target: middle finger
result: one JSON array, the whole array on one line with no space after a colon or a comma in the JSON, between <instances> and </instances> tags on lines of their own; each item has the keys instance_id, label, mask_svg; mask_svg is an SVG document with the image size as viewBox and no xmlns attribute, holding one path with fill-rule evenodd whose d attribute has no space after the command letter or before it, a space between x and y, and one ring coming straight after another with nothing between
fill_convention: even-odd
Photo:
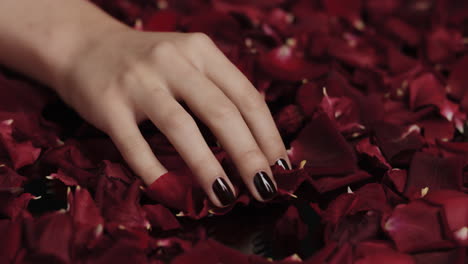
<instances>
[{"instance_id":1,"label":"middle finger","mask_svg":"<svg viewBox=\"0 0 468 264\"><path fill-rule=\"evenodd\" d=\"M257 200L262 201L271 199L276 194L277 190L268 161L256 142L252 134L237 108L219 88L194 67L190 63L186 63L183 67L178 67L178 74L173 76L169 76L168 84L175 88L176 97L182 98L189 107L210 129L215 135L220 143L232 158L242 177L246 185ZM181 80L180 75L185 77Z\"/></svg>"}]
</instances>

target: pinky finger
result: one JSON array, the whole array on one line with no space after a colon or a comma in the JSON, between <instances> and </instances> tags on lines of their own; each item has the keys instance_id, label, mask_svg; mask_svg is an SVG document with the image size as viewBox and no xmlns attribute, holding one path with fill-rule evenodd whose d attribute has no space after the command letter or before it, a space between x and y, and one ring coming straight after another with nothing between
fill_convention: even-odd
<instances>
[{"instance_id":1,"label":"pinky finger","mask_svg":"<svg viewBox=\"0 0 468 264\"><path fill-rule=\"evenodd\" d=\"M118 120L115 120L111 126L108 133L114 143L128 164L136 174L140 176L143 181L146 185L150 185L158 178L167 172L167 170L155 156L146 140L142 135L139 129L136 121L130 113L120 113L113 116L118 116Z\"/></svg>"}]
</instances>

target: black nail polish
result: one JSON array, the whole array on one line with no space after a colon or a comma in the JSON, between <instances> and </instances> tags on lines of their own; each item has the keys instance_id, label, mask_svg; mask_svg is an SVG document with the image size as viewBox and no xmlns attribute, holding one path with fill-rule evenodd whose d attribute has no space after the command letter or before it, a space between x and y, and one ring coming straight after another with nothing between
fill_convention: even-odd
<instances>
[{"instance_id":1,"label":"black nail polish","mask_svg":"<svg viewBox=\"0 0 468 264\"><path fill-rule=\"evenodd\" d=\"M270 178L265 172L261 171L256 174L254 178L254 183L258 191L264 200L268 200L272 198L276 195L277 191L275 186Z\"/></svg>"},{"instance_id":2,"label":"black nail polish","mask_svg":"<svg viewBox=\"0 0 468 264\"><path fill-rule=\"evenodd\" d=\"M281 158L275 163L278 165L282 167L286 170L290 170L288 163L283 159Z\"/></svg>"},{"instance_id":3,"label":"black nail polish","mask_svg":"<svg viewBox=\"0 0 468 264\"><path fill-rule=\"evenodd\" d=\"M229 186L224 179L220 177L215 180L212 187L214 192L223 206L226 206L234 202L236 199L233 192Z\"/></svg>"}]
</instances>

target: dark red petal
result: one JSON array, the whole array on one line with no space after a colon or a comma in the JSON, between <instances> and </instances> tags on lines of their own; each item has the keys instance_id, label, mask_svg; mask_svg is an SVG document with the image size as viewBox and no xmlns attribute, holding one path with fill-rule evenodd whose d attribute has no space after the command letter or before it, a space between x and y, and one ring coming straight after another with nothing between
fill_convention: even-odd
<instances>
[{"instance_id":1,"label":"dark red petal","mask_svg":"<svg viewBox=\"0 0 468 264\"><path fill-rule=\"evenodd\" d=\"M340 246L347 242L355 244L361 241L371 240L378 239L380 228L381 214L376 211L368 211L366 212L360 212L344 216L341 220L337 225L327 225L325 229L325 240L327 241L332 240L337 241Z\"/></svg>"},{"instance_id":2,"label":"dark red petal","mask_svg":"<svg viewBox=\"0 0 468 264\"><path fill-rule=\"evenodd\" d=\"M14 169L18 169L27 165L30 165L36 161L39 156L41 149L34 147L30 141L26 141L20 142L13 138L12 133L12 126L13 120L6 120L0 123L0 141L3 146L7 151L13 165Z\"/></svg>"},{"instance_id":3,"label":"dark red petal","mask_svg":"<svg viewBox=\"0 0 468 264\"><path fill-rule=\"evenodd\" d=\"M448 263L453 264L464 264L468 259L467 254L463 248L459 248L457 249L440 251L430 252L426 252L412 255L415 261L415 264L424 264L428 263L435 264L444 264Z\"/></svg>"},{"instance_id":4,"label":"dark red petal","mask_svg":"<svg viewBox=\"0 0 468 264\"><path fill-rule=\"evenodd\" d=\"M375 49L371 46L367 46L355 44L354 36L351 36L348 40L336 39L332 39L329 44L328 49L330 55L352 66L360 68L374 68L377 64L379 62L379 58Z\"/></svg>"},{"instance_id":5,"label":"dark red petal","mask_svg":"<svg viewBox=\"0 0 468 264\"><path fill-rule=\"evenodd\" d=\"M165 207L161 205L157 204L155 205L144 205L143 208L150 223L153 229L160 229L164 231L181 228L180 224L173 214Z\"/></svg>"},{"instance_id":6,"label":"dark red petal","mask_svg":"<svg viewBox=\"0 0 468 264\"><path fill-rule=\"evenodd\" d=\"M147 31L154 31L161 32L176 31L178 23L179 14L173 10L159 10L161 11L155 12L143 20L143 29Z\"/></svg>"},{"instance_id":7,"label":"dark red petal","mask_svg":"<svg viewBox=\"0 0 468 264\"><path fill-rule=\"evenodd\" d=\"M443 107L441 104L445 99L445 92L443 87L439 80L432 74L426 73L413 80L410 84L410 106L413 110L420 107L428 105L434 105L439 107L439 109Z\"/></svg>"},{"instance_id":8,"label":"dark red petal","mask_svg":"<svg viewBox=\"0 0 468 264\"><path fill-rule=\"evenodd\" d=\"M279 113L275 115L274 119L277 126L283 138L284 137L293 134L299 130L303 123L305 118L298 106L294 105L289 105L281 109Z\"/></svg>"},{"instance_id":9,"label":"dark red petal","mask_svg":"<svg viewBox=\"0 0 468 264\"><path fill-rule=\"evenodd\" d=\"M18 251L22 246L22 220L11 221L3 218L0 222L0 232L2 235L2 239L0 239L0 263L13 263Z\"/></svg>"},{"instance_id":10,"label":"dark red petal","mask_svg":"<svg viewBox=\"0 0 468 264\"><path fill-rule=\"evenodd\" d=\"M199 242L190 250L184 254L175 258L172 263L177 264L198 264L202 260L203 263L211 263L240 264L248 264L249 262L247 256L236 250L227 247L213 240L204 240Z\"/></svg>"},{"instance_id":11,"label":"dark red petal","mask_svg":"<svg viewBox=\"0 0 468 264\"><path fill-rule=\"evenodd\" d=\"M305 60L305 59L295 48L288 45L283 45L259 56L259 62L262 70L271 75L275 80L298 81L304 79L312 79L325 74L328 70L328 66L319 64L314 64Z\"/></svg>"},{"instance_id":12,"label":"dark red petal","mask_svg":"<svg viewBox=\"0 0 468 264\"><path fill-rule=\"evenodd\" d=\"M296 101L301 108L305 115L311 115L316 109L316 108L322 100L323 96L324 96L323 92L323 88L312 82L307 82L300 86L298 90L296 96Z\"/></svg>"},{"instance_id":13,"label":"dark red petal","mask_svg":"<svg viewBox=\"0 0 468 264\"><path fill-rule=\"evenodd\" d=\"M104 250L101 254L87 255L88 263L104 264L109 263L147 263L148 260L145 252L137 243L137 241L129 239L122 238L114 240L104 241L102 246Z\"/></svg>"},{"instance_id":14,"label":"dark red petal","mask_svg":"<svg viewBox=\"0 0 468 264\"><path fill-rule=\"evenodd\" d=\"M394 242L399 251L406 252L415 252L423 250L444 249L451 248L455 245L445 237L445 233L446 223L443 222L443 218L441 210L439 207L432 206L420 200L416 200L407 205L404 204L397 206L389 218L383 221L383 229L387 232Z\"/></svg>"},{"instance_id":15,"label":"dark red petal","mask_svg":"<svg viewBox=\"0 0 468 264\"><path fill-rule=\"evenodd\" d=\"M427 49L427 55L430 61L435 62L439 62L450 58L456 55L456 53L464 50L463 39L461 32L454 30L450 30L444 27L439 26L434 28L434 29L431 33L427 35L427 43L426 41Z\"/></svg>"},{"instance_id":16,"label":"dark red petal","mask_svg":"<svg viewBox=\"0 0 468 264\"><path fill-rule=\"evenodd\" d=\"M162 204L171 208L187 211L187 201L190 199L187 197L191 195L192 179L190 176L188 169L183 169L178 171L171 171L161 176L146 189L146 194L152 199L161 203ZM170 186L170 189L167 187Z\"/></svg>"},{"instance_id":17,"label":"dark red petal","mask_svg":"<svg viewBox=\"0 0 468 264\"><path fill-rule=\"evenodd\" d=\"M26 244L31 251L40 256L47 256L56 258L59 261L65 263L70 263L71 259L70 252L70 244L73 234L73 228L72 219L68 213L62 211L46 214L37 219L29 219L25 220L25 238Z\"/></svg>"},{"instance_id":18,"label":"dark red petal","mask_svg":"<svg viewBox=\"0 0 468 264\"><path fill-rule=\"evenodd\" d=\"M407 180L407 172L406 170L396 169L392 169L388 171L387 170L386 175L398 192L402 193L404 192Z\"/></svg>"},{"instance_id":19,"label":"dark red petal","mask_svg":"<svg viewBox=\"0 0 468 264\"><path fill-rule=\"evenodd\" d=\"M400 51L395 48L391 46L387 48L387 62L391 72L395 74L399 74L408 71L413 68L417 66L417 62L416 60L404 55Z\"/></svg>"},{"instance_id":20,"label":"dark red petal","mask_svg":"<svg viewBox=\"0 0 468 264\"><path fill-rule=\"evenodd\" d=\"M464 161L458 157L441 158L433 155L422 152L418 152L414 156L411 162L405 190L405 195L410 196L414 194L420 194L421 189L428 187L431 190L446 189L459 190L462 185Z\"/></svg>"},{"instance_id":21,"label":"dark red petal","mask_svg":"<svg viewBox=\"0 0 468 264\"><path fill-rule=\"evenodd\" d=\"M388 19L387 19L385 23L385 28L391 33L407 43L408 45L415 46L421 41L421 35L419 31L411 25L402 20L398 18L393 17Z\"/></svg>"},{"instance_id":22,"label":"dark red petal","mask_svg":"<svg viewBox=\"0 0 468 264\"><path fill-rule=\"evenodd\" d=\"M372 175L371 175L365 171L359 170L353 173L333 175L329 176L328 173L334 174L336 169L323 169L316 170L312 167L306 169L313 178L309 181L318 193L323 193L327 192L356 183L358 183L372 178Z\"/></svg>"},{"instance_id":23,"label":"dark red petal","mask_svg":"<svg viewBox=\"0 0 468 264\"><path fill-rule=\"evenodd\" d=\"M466 70L468 67L468 55L461 58L452 66L449 77L447 83L446 90L449 95L458 100L462 100L465 95L467 90L468 84L468 78L466 78Z\"/></svg>"},{"instance_id":24,"label":"dark red petal","mask_svg":"<svg viewBox=\"0 0 468 264\"><path fill-rule=\"evenodd\" d=\"M428 142L433 143L437 139L445 141L450 141L454 138L455 129L454 124L446 119L441 117L435 117L433 118L427 119L419 121L418 124L424 131L423 132L424 137Z\"/></svg>"},{"instance_id":25,"label":"dark red petal","mask_svg":"<svg viewBox=\"0 0 468 264\"><path fill-rule=\"evenodd\" d=\"M362 0L352 0L344 2L337 0L323 0L323 3L329 15L334 16L342 17L347 19L357 27L360 29L363 26L358 24L363 22L360 19L362 4Z\"/></svg>"},{"instance_id":26,"label":"dark red petal","mask_svg":"<svg viewBox=\"0 0 468 264\"><path fill-rule=\"evenodd\" d=\"M23 213L27 207L31 199L36 198L29 193L25 193L19 194L16 193L17 190L12 190L0 190L0 215L11 219L15 219Z\"/></svg>"},{"instance_id":27,"label":"dark red petal","mask_svg":"<svg viewBox=\"0 0 468 264\"><path fill-rule=\"evenodd\" d=\"M368 242L363 242L357 245L356 250L357 259L355 263L358 264L372 264L376 263L383 264L416 264L411 256L406 254L401 253L395 250L389 245L385 244L382 242L376 242L370 241Z\"/></svg>"},{"instance_id":28,"label":"dark red petal","mask_svg":"<svg viewBox=\"0 0 468 264\"><path fill-rule=\"evenodd\" d=\"M67 175L66 173L59 169L57 173L53 173L47 177L49 178L47 179L56 179L60 181L64 184L68 186L77 186L78 184L78 182L73 178Z\"/></svg>"},{"instance_id":29,"label":"dark red petal","mask_svg":"<svg viewBox=\"0 0 468 264\"><path fill-rule=\"evenodd\" d=\"M15 172L15 171L4 165L0 167L0 189L5 189L18 188L22 186L23 184L27 179L27 178L20 175Z\"/></svg>"},{"instance_id":30,"label":"dark red petal","mask_svg":"<svg viewBox=\"0 0 468 264\"><path fill-rule=\"evenodd\" d=\"M95 203L88 190L77 186L74 192L74 197L70 191L69 198L69 210L74 222L80 224L90 225L95 227L99 225L105 223L102 217L99 209Z\"/></svg>"},{"instance_id":31,"label":"dark red petal","mask_svg":"<svg viewBox=\"0 0 468 264\"><path fill-rule=\"evenodd\" d=\"M378 146L371 144L369 138L364 138L357 143L355 147L357 152L360 154L362 154L366 155L370 158L375 161L376 166L384 168L391 168L391 167L387 162L381 151Z\"/></svg>"},{"instance_id":32,"label":"dark red petal","mask_svg":"<svg viewBox=\"0 0 468 264\"><path fill-rule=\"evenodd\" d=\"M149 223L141 206L139 202L141 187L141 181L137 180L130 186L125 194L121 199L114 202L114 204L105 204L105 208L102 208L103 212L103 216L107 219L107 224L111 224L128 228L142 229L145 230L149 228Z\"/></svg>"},{"instance_id":33,"label":"dark red petal","mask_svg":"<svg viewBox=\"0 0 468 264\"><path fill-rule=\"evenodd\" d=\"M275 222L274 233L274 248L276 248L282 252L288 252L288 254L294 254L301 245L302 240L307 236L308 231L308 227L301 218L298 211L296 207L290 205L282 217Z\"/></svg>"},{"instance_id":34,"label":"dark red petal","mask_svg":"<svg viewBox=\"0 0 468 264\"><path fill-rule=\"evenodd\" d=\"M405 128L400 126L380 122L375 124L374 127L376 142L379 147L390 164L405 164L409 162L412 154L423 146L423 140L420 135L418 127L413 126Z\"/></svg>"},{"instance_id":35,"label":"dark red petal","mask_svg":"<svg viewBox=\"0 0 468 264\"><path fill-rule=\"evenodd\" d=\"M301 131L295 140L291 143L290 158L293 163L297 165L303 160L307 161L306 166L318 169L327 169L330 174L350 173L356 170L356 158L354 151L339 132L336 126L328 117L325 113L317 113L307 125Z\"/></svg>"},{"instance_id":36,"label":"dark red petal","mask_svg":"<svg viewBox=\"0 0 468 264\"><path fill-rule=\"evenodd\" d=\"M443 206L446 219L451 232L454 234L454 238L463 246L468 246L468 194L461 192L450 190L429 190L427 194L423 198L431 203Z\"/></svg>"}]
</instances>

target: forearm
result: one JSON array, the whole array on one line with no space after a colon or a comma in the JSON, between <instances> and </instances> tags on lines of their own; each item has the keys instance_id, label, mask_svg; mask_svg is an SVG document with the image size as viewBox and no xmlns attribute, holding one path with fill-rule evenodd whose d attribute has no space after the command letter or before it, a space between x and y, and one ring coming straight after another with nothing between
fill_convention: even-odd
<instances>
[{"instance_id":1,"label":"forearm","mask_svg":"<svg viewBox=\"0 0 468 264\"><path fill-rule=\"evenodd\" d=\"M16 70L52 87L56 85L73 60L79 59L79 52L95 42L99 41L99 37L105 35L112 30L117 30L125 26L100 10L95 6L85 0L0 0L0 63Z\"/></svg>"}]
</instances>

